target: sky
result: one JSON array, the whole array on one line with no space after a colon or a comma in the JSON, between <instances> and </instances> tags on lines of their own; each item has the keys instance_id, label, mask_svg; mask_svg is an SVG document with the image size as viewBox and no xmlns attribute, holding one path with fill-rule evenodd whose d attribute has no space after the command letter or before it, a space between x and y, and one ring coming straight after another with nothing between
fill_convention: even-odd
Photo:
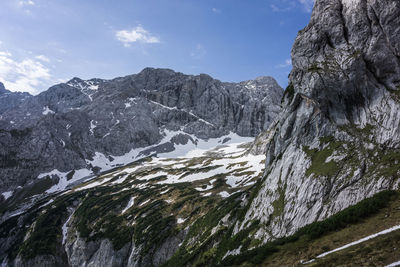
<instances>
[{"instance_id":1,"label":"sky","mask_svg":"<svg viewBox=\"0 0 400 267\"><path fill-rule=\"evenodd\" d=\"M33 94L37 94L55 84L67 81L76 76L84 79L97 78L110 79L140 72L144 67L167 68L188 74L206 73L215 78L227 82L236 82L253 79L259 76L273 76L283 88L287 85L287 77L291 69L290 51L298 31L308 24L314 0L145 0L1 0L0 7L0 80L10 91L25 91Z\"/></svg>"}]
</instances>

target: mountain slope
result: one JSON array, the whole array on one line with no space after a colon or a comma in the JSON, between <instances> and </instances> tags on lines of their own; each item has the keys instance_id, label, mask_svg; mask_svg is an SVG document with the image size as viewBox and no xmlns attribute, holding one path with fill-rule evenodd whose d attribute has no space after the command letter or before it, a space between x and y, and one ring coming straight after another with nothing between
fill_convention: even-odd
<instances>
[{"instance_id":1,"label":"mountain slope","mask_svg":"<svg viewBox=\"0 0 400 267\"><path fill-rule=\"evenodd\" d=\"M398 188L400 172L400 103L398 98L400 91L400 5L398 1L321 0L316 2L310 23L304 30L300 31L292 51L293 70L290 75L290 85L285 94L285 107L279 118L279 122L271 131L272 141L267 145L266 174L265 181L257 196L253 201L244 221L238 224L236 232L245 228L246 223L255 220L262 222L256 236L264 242L291 234L301 227L317 220L321 220L382 190ZM278 207L270 203L281 203Z\"/></svg>"},{"instance_id":2,"label":"mountain slope","mask_svg":"<svg viewBox=\"0 0 400 267\"><path fill-rule=\"evenodd\" d=\"M249 128L230 111L221 118L209 118L206 111L200 114L185 108L184 113L195 113L199 127L188 122L187 130L174 128L175 120L163 119L161 124L174 134L174 144L186 145L202 137L193 135L200 127L210 136L215 137L215 144L226 144L206 153L198 152L180 157L163 158L158 152L158 158L150 157L124 167L119 166L90 181L46 195L28 209L9 208L0 226L1 240L0 259L18 266L37 266L45 264L77 266L145 266L158 265L173 266L292 265L302 265L323 253L398 225L400 158L400 26L400 3L396 0L318 0L315 4L310 24L299 33L292 51L293 68L283 100L283 110L266 131L262 131L259 123L251 123ZM323 257L309 263L315 265L349 264L351 256L360 264L387 264L400 260L394 251L399 243L399 229L388 235L381 235L353 248ZM150 77L139 75L136 80L152 105L166 112L176 112L170 101L183 109L174 96L166 99L154 92L144 85L157 83ZM256 134L261 133L252 144L237 146L234 141L238 137L231 133L231 140L221 136L231 131L241 134L252 129L260 129ZM85 86L73 85L86 94L86 100L96 100L96 92L88 91L89 87L98 85L92 81ZM146 148L150 155L155 151L169 152L168 145ZM248 90L264 79L243 83ZM217 123L225 130L221 135L211 126ZM165 85L164 75L172 75L170 71L162 70L161 79ZM245 123L258 121L256 115L252 115ZM265 167L263 157L249 153L266 153ZM199 76L199 85L209 77ZM332 259L337 255L342 255L340 262ZM230 118L237 123L231 129ZM112 161L100 155L104 162ZM228 100L217 103L234 103ZM120 91L116 85L113 92Z\"/></svg>"},{"instance_id":3,"label":"mountain slope","mask_svg":"<svg viewBox=\"0 0 400 267\"><path fill-rule=\"evenodd\" d=\"M43 196L28 208L12 209L12 202L6 202L9 211L4 214L0 223L0 259L5 265L26 266L42 266L47 264L51 266L149 266L162 264L173 255L187 237L193 234L189 228L212 210L223 207L228 210L236 206L251 190L263 174L265 155L251 155L248 150L250 143L242 143L244 139L238 138L223 144L225 138L221 138L215 148L208 150L196 148L184 156L176 157L170 154L158 157L149 157L123 167L116 168L87 182L72 186L66 190ZM226 214L221 210L212 221L222 219Z\"/></svg>"},{"instance_id":4,"label":"mountain slope","mask_svg":"<svg viewBox=\"0 0 400 267\"><path fill-rule=\"evenodd\" d=\"M51 185L60 182L62 174L69 174L69 179L78 180L155 153L173 151L177 145L189 143L196 144L196 139L203 140L225 136L235 133L241 136L253 137L269 126L280 110L280 101L283 91L273 78L261 77L255 80L239 83L223 83L206 75L192 76L179 73L166 69L154 69L148 68L137 74L111 80L94 79L86 81L76 78L64 84L55 85L45 92L29 98L16 107L3 113L0 122L0 163L0 192L16 192L18 186L24 186L28 191L39 182L42 192L48 190ZM143 149L152 146L147 150Z\"/></svg>"}]
</instances>

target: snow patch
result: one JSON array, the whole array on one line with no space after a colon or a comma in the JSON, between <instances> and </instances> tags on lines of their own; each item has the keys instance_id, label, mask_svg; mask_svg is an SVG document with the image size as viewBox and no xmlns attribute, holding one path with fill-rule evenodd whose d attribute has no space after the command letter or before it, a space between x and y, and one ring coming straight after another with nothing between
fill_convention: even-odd
<instances>
[{"instance_id":1,"label":"snow patch","mask_svg":"<svg viewBox=\"0 0 400 267\"><path fill-rule=\"evenodd\" d=\"M180 224L184 223L186 220L186 219L181 218L177 218L177 223Z\"/></svg>"},{"instance_id":2,"label":"snow patch","mask_svg":"<svg viewBox=\"0 0 400 267\"><path fill-rule=\"evenodd\" d=\"M3 192L2 194L5 199L6 200L12 196L13 195L13 191L6 191L8 192Z\"/></svg>"},{"instance_id":3,"label":"snow patch","mask_svg":"<svg viewBox=\"0 0 400 267\"><path fill-rule=\"evenodd\" d=\"M136 197L131 197L131 198L128 203L126 207L122 210L122 214L123 214L134 205L134 201Z\"/></svg>"},{"instance_id":4,"label":"snow patch","mask_svg":"<svg viewBox=\"0 0 400 267\"><path fill-rule=\"evenodd\" d=\"M399 230L400 229L400 225L396 225L398 226L395 226L377 233L363 238L345 245L341 247L335 249L321 254L316 257L317 258L322 258L328 255L336 252L364 242L382 235L388 234L388 233ZM314 259L311 260L303 263L303 264L307 264L311 263L316 260Z\"/></svg>"},{"instance_id":5,"label":"snow patch","mask_svg":"<svg viewBox=\"0 0 400 267\"><path fill-rule=\"evenodd\" d=\"M67 174L70 172L61 172L56 169L50 172L44 173L43 173L38 176L38 179L42 179L48 176L50 177L57 176L59 179L58 183L54 185L49 189L45 192L48 193L52 193L61 191L65 190L68 186L76 182L81 179L89 176L92 175L92 171L85 169L75 170L74 174L70 180L67 180Z\"/></svg>"},{"instance_id":6,"label":"snow patch","mask_svg":"<svg viewBox=\"0 0 400 267\"><path fill-rule=\"evenodd\" d=\"M151 199L149 199L145 201L140 204L139 206L143 206L147 204L150 200Z\"/></svg>"},{"instance_id":7,"label":"snow patch","mask_svg":"<svg viewBox=\"0 0 400 267\"><path fill-rule=\"evenodd\" d=\"M222 198L226 198L230 196L231 195L227 192L225 191L221 191L223 192L218 193Z\"/></svg>"},{"instance_id":8,"label":"snow patch","mask_svg":"<svg viewBox=\"0 0 400 267\"><path fill-rule=\"evenodd\" d=\"M81 187L76 188L75 191L79 191L92 188L99 186L104 184L112 179L112 177L108 177L110 178L106 178L99 180L97 180L86 185Z\"/></svg>"},{"instance_id":9,"label":"snow patch","mask_svg":"<svg viewBox=\"0 0 400 267\"><path fill-rule=\"evenodd\" d=\"M74 213L75 212L71 212L70 216L68 218L64 224L63 223L62 230L63 236L62 241L62 245L64 245L67 239L68 227L68 225Z\"/></svg>"},{"instance_id":10,"label":"snow patch","mask_svg":"<svg viewBox=\"0 0 400 267\"><path fill-rule=\"evenodd\" d=\"M384 266L386 267L391 267L400 266L400 261L396 261L398 262L395 262L389 265Z\"/></svg>"},{"instance_id":11,"label":"snow patch","mask_svg":"<svg viewBox=\"0 0 400 267\"><path fill-rule=\"evenodd\" d=\"M55 112L51 110L48 106L45 106L43 109L43 110L42 114L45 115L51 114L55 114Z\"/></svg>"},{"instance_id":12,"label":"snow patch","mask_svg":"<svg viewBox=\"0 0 400 267\"><path fill-rule=\"evenodd\" d=\"M90 130L91 135L95 134L94 133L94 131L93 131L96 127L96 123L98 122L94 122L92 119L90 122L89 132Z\"/></svg>"}]
</instances>

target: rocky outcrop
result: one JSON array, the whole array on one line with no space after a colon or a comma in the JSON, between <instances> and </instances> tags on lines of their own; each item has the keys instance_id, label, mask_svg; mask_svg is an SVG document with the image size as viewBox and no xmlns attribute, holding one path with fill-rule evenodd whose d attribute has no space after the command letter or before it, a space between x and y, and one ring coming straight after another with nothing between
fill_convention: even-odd
<instances>
[{"instance_id":1,"label":"rocky outcrop","mask_svg":"<svg viewBox=\"0 0 400 267\"><path fill-rule=\"evenodd\" d=\"M292 52L293 69L290 75L290 84L285 93L284 109L279 118L279 123L270 130L272 141L267 145L266 174L264 184L253 201L244 221L237 224L236 231L243 228L247 221L260 220L263 227L254 236L265 241L292 234L301 227L317 220L321 220L384 189L399 188L400 138L400 2L393 0L380 1L376 0L317 0L315 5L310 23L297 37Z\"/></svg>"},{"instance_id":2,"label":"rocky outcrop","mask_svg":"<svg viewBox=\"0 0 400 267\"><path fill-rule=\"evenodd\" d=\"M31 97L30 93L13 92L6 90L3 84L3 83L0 82L0 115L7 111L8 111L20 105L27 99Z\"/></svg>"},{"instance_id":3,"label":"rocky outcrop","mask_svg":"<svg viewBox=\"0 0 400 267\"><path fill-rule=\"evenodd\" d=\"M207 75L191 76L165 69L154 69L148 68L137 74L111 80L94 79L86 81L76 78L64 84L59 84L36 96L30 97L13 108L3 112L0 122L0 178L0 192L15 190L19 186L26 186L33 182L41 174L54 171L52 175L47 176L55 182L61 179L60 173L68 174L75 179L111 168L111 162L116 158L136 149L158 144L165 136L167 132L180 131L204 139L222 136L231 132L244 136L255 136L270 125L280 111L280 102L283 91L273 78L263 77L240 83L224 83L214 79ZM149 153L172 150L177 141L172 140L171 144L166 144L157 148L152 147ZM96 155L101 155L103 164L93 161ZM41 187L43 191L49 188L48 184ZM79 175L72 170L82 170Z\"/></svg>"}]
</instances>

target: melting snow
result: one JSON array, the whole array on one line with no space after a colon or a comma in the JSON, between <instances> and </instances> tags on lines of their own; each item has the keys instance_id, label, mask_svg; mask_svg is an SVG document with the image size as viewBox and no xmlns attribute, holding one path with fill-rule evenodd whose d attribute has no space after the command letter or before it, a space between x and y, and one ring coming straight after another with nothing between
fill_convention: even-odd
<instances>
[{"instance_id":1,"label":"melting snow","mask_svg":"<svg viewBox=\"0 0 400 267\"><path fill-rule=\"evenodd\" d=\"M37 179L41 179L50 176L50 177L55 176L59 177L59 179L58 183L54 185L49 189L45 192L50 193L52 193L64 190L70 185L79 180L83 178L91 175L93 173L89 170L85 169L76 170L74 173L73 177L69 180L67 180L67 174L70 172L61 172L56 169L52 171L47 173L40 174Z\"/></svg>"},{"instance_id":2,"label":"melting snow","mask_svg":"<svg viewBox=\"0 0 400 267\"><path fill-rule=\"evenodd\" d=\"M92 120L90 122L90 126L89 130L92 135L94 134L94 131L92 131L96 128L96 124L94 124L98 122L93 123L95 122Z\"/></svg>"},{"instance_id":3,"label":"melting snow","mask_svg":"<svg viewBox=\"0 0 400 267\"><path fill-rule=\"evenodd\" d=\"M400 261L396 261L398 262L395 262L389 265L384 266L386 267L391 267L400 266Z\"/></svg>"},{"instance_id":4,"label":"melting snow","mask_svg":"<svg viewBox=\"0 0 400 267\"><path fill-rule=\"evenodd\" d=\"M81 190L93 188L104 184L112 179L112 177L108 177L110 178L106 178L99 180L97 180L84 186L80 187L74 190L78 191L82 191Z\"/></svg>"},{"instance_id":5,"label":"melting snow","mask_svg":"<svg viewBox=\"0 0 400 267\"><path fill-rule=\"evenodd\" d=\"M94 90L98 90L99 86L100 85L91 85L87 87L89 88L87 89Z\"/></svg>"},{"instance_id":6,"label":"melting snow","mask_svg":"<svg viewBox=\"0 0 400 267\"><path fill-rule=\"evenodd\" d=\"M185 222L186 220L187 219L178 218L177 221L178 224L181 224Z\"/></svg>"},{"instance_id":7,"label":"melting snow","mask_svg":"<svg viewBox=\"0 0 400 267\"><path fill-rule=\"evenodd\" d=\"M13 195L13 191L6 191L8 192L3 192L2 194L5 199L6 200L12 196Z\"/></svg>"},{"instance_id":8,"label":"melting snow","mask_svg":"<svg viewBox=\"0 0 400 267\"><path fill-rule=\"evenodd\" d=\"M140 204L139 206L143 206L149 202L151 200L149 199L145 201Z\"/></svg>"},{"instance_id":9,"label":"melting snow","mask_svg":"<svg viewBox=\"0 0 400 267\"><path fill-rule=\"evenodd\" d=\"M363 238L359 240L352 242L343 246L327 252L321 254L316 257L317 258L321 258L326 256L332 253L334 253L338 251L343 250L350 247L364 242L377 237L381 235L384 235L389 233L400 229L400 225L396 225L398 226L395 226L377 233ZM303 264L307 264L315 261L315 259L313 259L311 260L303 263Z\"/></svg>"},{"instance_id":10,"label":"melting snow","mask_svg":"<svg viewBox=\"0 0 400 267\"><path fill-rule=\"evenodd\" d=\"M62 239L62 244L64 245L67 238L68 228L68 226L69 222L73 215L73 212L72 212L62 227L63 238Z\"/></svg>"},{"instance_id":11,"label":"melting snow","mask_svg":"<svg viewBox=\"0 0 400 267\"><path fill-rule=\"evenodd\" d=\"M151 172L140 176L136 176L136 179L147 181L163 176L166 178L157 182L157 184L169 184L185 182L190 182L207 179L220 174L226 175L226 183L232 188L249 185L255 183L251 180L262 173L264 169L264 155L255 156L250 154L243 154L246 149L242 144L253 140L252 138L244 138L232 133L230 135L215 139L203 140L197 140L197 145L189 141L186 145L177 145L175 151L167 153L162 153L158 154L159 158L153 158L144 165L140 165L116 171L113 177L122 176L110 184L119 184L124 182L130 174L134 173L144 167L150 167L165 166L165 168L155 172ZM130 152L122 156L114 156L112 161L104 155L97 152L92 160L87 160L87 163L99 167L104 171L113 167L124 165L133 161L141 158L140 152L145 149L149 149L149 147L146 148L134 149ZM204 166L204 162L193 165L189 162L195 157L207 157L210 152L215 153L220 156L211 156L211 161ZM165 137L161 143L168 142L173 136L183 132L177 132L165 131ZM181 171L174 175L169 172L169 168L178 169L185 168L193 173L188 174ZM208 185L205 189L201 187L195 188L199 191L204 191L212 189L212 185ZM220 196L225 197L230 195L225 192ZM225 140L229 140L223 145L220 144ZM216 180L214 179L207 183L211 184ZM214 168L204 168L209 166ZM196 137L192 136L193 140ZM203 171L198 169L203 168Z\"/></svg>"},{"instance_id":12,"label":"melting snow","mask_svg":"<svg viewBox=\"0 0 400 267\"><path fill-rule=\"evenodd\" d=\"M226 198L230 196L231 195L227 192L225 191L220 192L219 194L222 198Z\"/></svg>"},{"instance_id":13,"label":"melting snow","mask_svg":"<svg viewBox=\"0 0 400 267\"><path fill-rule=\"evenodd\" d=\"M131 197L131 198L128 203L126 207L122 210L122 214L123 214L134 205L134 201L136 197Z\"/></svg>"},{"instance_id":14,"label":"melting snow","mask_svg":"<svg viewBox=\"0 0 400 267\"><path fill-rule=\"evenodd\" d=\"M54 114L55 112L48 108L50 107L46 106L43 108L43 110L42 114L45 115L50 114Z\"/></svg>"}]
</instances>

